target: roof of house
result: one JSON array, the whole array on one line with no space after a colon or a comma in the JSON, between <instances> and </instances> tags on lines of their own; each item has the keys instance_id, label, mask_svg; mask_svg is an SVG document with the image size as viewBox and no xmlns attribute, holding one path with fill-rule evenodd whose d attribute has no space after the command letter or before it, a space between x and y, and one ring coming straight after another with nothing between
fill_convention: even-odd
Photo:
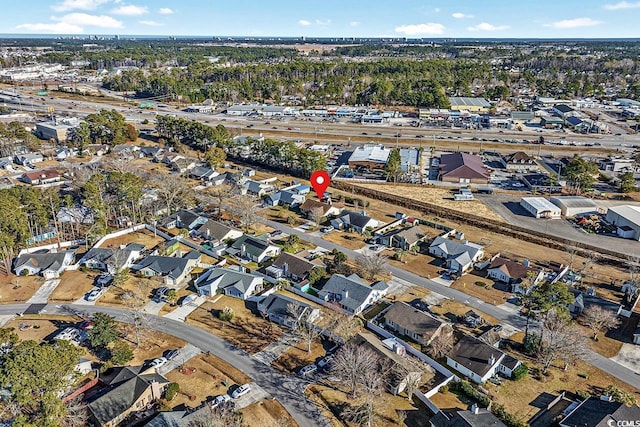
<instances>
[{"instance_id":1,"label":"roof of house","mask_svg":"<svg viewBox=\"0 0 640 427\"><path fill-rule=\"evenodd\" d=\"M298 193L298 191L290 190L280 190L273 194L268 197L272 202L280 201L286 204L291 204L295 202L299 202L305 199L305 196Z\"/></svg>"},{"instance_id":2,"label":"roof of house","mask_svg":"<svg viewBox=\"0 0 640 427\"><path fill-rule=\"evenodd\" d=\"M145 258L138 264L132 267L133 270L149 269L162 276L168 276L175 279L181 276L185 271L190 260L193 259L191 253L195 251L191 251L183 257L151 256ZM196 251L196 256L199 257L199 255Z\"/></svg>"},{"instance_id":3,"label":"roof of house","mask_svg":"<svg viewBox=\"0 0 640 427\"><path fill-rule=\"evenodd\" d=\"M151 420L143 425L146 427L189 427L191 422L193 421L193 417L189 415L192 413L183 410L181 411L166 411L157 413Z\"/></svg>"},{"instance_id":4,"label":"roof of house","mask_svg":"<svg viewBox=\"0 0 640 427\"><path fill-rule=\"evenodd\" d=\"M269 314L284 316L292 315L288 309L290 304L301 307L301 311L307 309L311 312L315 308L306 303L281 294L271 294L265 298L265 300L261 303L265 308L265 312Z\"/></svg>"},{"instance_id":5,"label":"roof of house","mask_svg":"<svg viewBox=\"0 0 640 427\"><path fill-rule=\"evenodd\" d=\"M274 262L272 265L282 269L286 263L287 271L298 277L305 277L312 269L317 267L320 268L325 267L325 264L320 261L319 259L309 260L297 254L293 254L285 252L282 252Z\"/></svg>"},{"instance_id":6,"label":"roof of house","mask_svg":"<svg viewBox=\"0 0 640 427\"><path fill-rule=\"evenodd\" d=\"M148 388L154 382L165 384L169 382L165 377L156 373L143 373L142 366L123 367L113 368L111 372L107 371L101 376L101 380L107 387L99 392L87 406L89 410L99 423L104 424L114 419L132 406Z\"/></svg>"},{"instance_id":7,"label":"roof of house","mask_svg":"<svg viewBox=\"0 0 640 427\"><path fill-rule=\"evenodd\" d=\"M327 282L323 288L319 293L320 298L326 298L329 294L340 295L345 289L348 293L347 298L340 300L340 304L352 310L356 309L363 305L373 291L383 291L389 288L385 282L377 282L370 286L364 283L362 279L358 275L354 274L347 277L341 274L334 274Z\"/></svg>"},{"instance_id":8,"label":"roof of house","mask_svg":"<svg viewBox=\"0 0 640 427\"><path fill-rule=\"evenodd\" d=\"M412 226L399 229L393 230L385 234L385 237L394 237L403 238L406 242L410 244L414 244L425 238L426 234L422 228L418 226Z\"/></svg>"},{"instance_id":9,"label":"roof of house","mask_svg":"<svg viewBox=\"0 0 640 427\"><path fill-rule=\"evenodd\" d=\"M22 267L30 267L40 271L47 270L52 270L57 271L64 265L64 261L69 251L62 251L64 252L52 253L34 253L32 254L26 253L16 258L14 267L16 270Z\"/></svg>"},{"instance_id":10,"label":"roof of house","mask_svg":"<svg viewBox=\"0 0 640 427\"><path fill-rule=\"evenodd\" d=\"M475 413L469 410L450 412L445 412L441 411L429 420L435 427L505 427L507 426L488 410L484 408L481 408Z\"/></svg>"},{"instance_id":11,"label":"roof of house","mask_svg":"<svg viewBox=\"0 0 640 427\"><path fill-rule=\"evenodd\" d=\"M383 315L387 321L390 321L404 329L414 332L419 335L428 340L441 327L443 323L431 315L415 308L404 302L397 302Z\"/></svg>"},{"instance_id":12,"label":"roof of house","mask_svg":"<svg viewBox=\"0 0 640 427\"><path fill-rule=\"evenodd\" d=\"M258 279L262 282L262 277L258 276L252 274L226 268L212 268L206 272L199 279L198 277L197 286L200 287L207 286L215 283L218 289L234 288L243 294L244 294L252 290L254 282Z\"/></svg>"},{"instance_id":13,"label":"roof of house","mask_svg":"<svg viewBox=\"0 0 640 427\"><path fill-rule=\"evenodd\" d=\"M189 171L189 175L193 177L202 178L209 177L215 174L216 173L214 169L210 167L206 166L197 166L194 168L190 170L192 171Z\"/></svg>"},{"instance_id":14,"label":"roof of house","mask_svg":"<svg viewBox=\"0 0 640 427\"><path fill-rule=\"evenodd\" d=\"M500 270L509 277L515 279L522 279L526 277L530 271L534 271L532 268L528 267L521 263L516 262L505 258L500 257L496 257L491 263L488 267L488 269L492 269L496 268Z\"/></svg>"},{"instance_id":15,"label":"roof of house","mask_svg":"<svg viewBox=\"0 0 640 427\"><path fill-rule=\"evenodd\" d=\"M343 221L345 224L354 226L359 228L363 228L368 225L372 218L359 212L345 211L339 218L339 220Z\"/></svg>"},{"instance_id":16,"label":"roof of house","mask_svg":"<svg viewBox=\"0 0 640 427\"><path fill-rule=\"evenodd\" d=\"M640 408L636 405L628 407L622 403L616 402L610 402L594 397L590 397L582 402L577 408L561 421L562 425L574 427L606 427L612 425L616 425L617 420L640 420Z\"/></svg>"},{"instance_id":17,"label":"roof of house","mask_svg":"<svg viewBox=\"0 0 640 427\"><path fill-rule=\"evenodd\" d=\"M439 247L447 257L455 260L462 265L467 265L478 253L478 252L483 250L482 246L471 243L461 243L438 235L431 244L430 247Z\"/></svg>"},{"instance_id":18,"label":"roof of house","mask_svg":"<svg viewBox=\"0 0 640 427\"><path fill-rule=\"evenodd\" d=\"M268 250L271 245L266 239L259 236L255 236L243 235L236 240L233 244L232 247L236 249L240 249L244 246L246 253L258 257Z\"/></svg>"},{"instance_id":19,"label":"roof of house","mask_svg":"<svg viewBox=\"0 0 640 427\"><path fill-rule=\"evenodd\" d=\"M524 152L520 151L519 151L507 156L507 162L510 163L524 163L533 162L534 160L533 158Z\"/></svg>"},{"instance_id":20,"label":"roof of house","mask_svg":"<svg viewBox=\"0 0 640 427\"><path fill-rule=\"evenodd\" d=\"M479 156L463 153L454 153L450 154L445 154L441 156L439 169L441 177L453 177L469 179L479 178L480 179L488 179L489 175L480 157Z\"/></svg>"},{"instance_id":21,"label":"roof of house","mask_svg":"<svg viewBox=\"0 0 640 427\"><path fill-rule=\"evenodd\" d=\"M221 223L210 220L203 224L197 229L198 233L210 239L217 240L219 241L226 238L231 231L241 232L238 230Z\"/></svg>"},{"instance_id":22,"label":"roof of house","mask_svg":"<svg viewBox=\"0 0 640 427\"><path fill-rule=\"evenodd\" d=\"M321 208L323 209L323 215L327 213L331 208L332 206L326 203L324 203L317 201L313 199L307 199L300 205L299 209L302 211L313 211L314 209Z\"/></svg>"},{"instance_id":23,"label":"roof of house","mask_svg":"<svg viewBox=\"0 0 640 427\"><path fill-rule=\"evenodd\" d=\"M481 377L488 373L491 368L504 356L503 352L492 346L485 343L477 338L467 335L463 335L458 342L450 352L448 357ZM494 363L490 364L489 359L493 357Z\"/></svg>"},{"instance_id":24,"label":"roof of house","mask_svg":"<svg viewBox=\"0 0 640 427\"><path fill-rule=\"evenodd\" d=\"M574 109L569 106L565 104L557 104L553 106L553 109L562 113L568 113L574 111Z\"/></svg>"},{"instance_id":25,"label":"roof of house","mask_svg":"<svg viewBox=\"0 0 640 427\"><path fill-rule=\"evenodd\" d=\"M139 247L132 247L128 246L124 249L116 248L93 248L82 257L84 262L92 260L106 264L113 263L114 268L120 268L124 265L131 255L133 251L140 251ZM144 246L140 245L143 250Z\"/></svg>"},{"instance_id":26,"label":"roof of house","mask_svg":"<svg viewBox=\"0 0 640 427\"><path fill-rule=\"evenodd\" d=\"M29 172L23 174L23 178L27 178L31 181L35 181L40 180L57 178L61 176L57 170L53 169L46 169L44 170Z\"/></svg>"}]
</instances>

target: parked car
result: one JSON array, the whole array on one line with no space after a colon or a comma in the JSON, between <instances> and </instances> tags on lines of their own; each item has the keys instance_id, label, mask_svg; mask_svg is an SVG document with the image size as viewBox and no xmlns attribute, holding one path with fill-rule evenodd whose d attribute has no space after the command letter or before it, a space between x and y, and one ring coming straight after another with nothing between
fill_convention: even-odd
<instances>
[{"instance_id":1,"label":"parked car","mask_svg":"<svg viewBox=\"0 0 640 427\"><path fill-rule=\"evenodd\" d=\"M231 397L235 399L236 399L246 394L250 391L250 386L249 384L245 384L240 386L232 392Z\"/></svg>"},{"instance_id":2,"label":"parked car","mask_svg":"<svg viewBox=\"0 0 640 427\"><path fill-rule=\"evenodd\" d=\"M96 280L96 285L100 287L106 287L110 285L113 281L113 276L112 276L108 274L104 274L99 276Z\"/></svg>"},{"instance_id":3,"label":"parked car","mask_svg":"<svg viewBox=\"0 0 640 427\"><path fill-rule=\"evenodd\" d=\"M493 330L496 331L500 331L504 328L503 327L502 325L495 325L494 327L493 325Z\"/></svg>"},{"instance_id":4,"label":"parked car","mask_svg":"<svg viewBox=\"0 0 640 427\"><path fill-rule=\"evenodd\" d=\"M197 295L195 294L190 294L183 298L183 299L180 304L182 306L188 305L189 304L194 301L197 297Z\"/></svg>"},{"instance_id":5,"label":"parked car","mask_svg":"<svg viewBox=\"0 0 640 427\"><path fill-rule=\"evenodd\" d=\"M171 360L178 356L180 351L178 350L180 349L172 349L174 350L169 350L165 351L163 355L167 360Z\"/></svg>"},{"instance_id":6,"label":"parked car","mask_svg":"<svg viewBox=\"0 0 640 427\"><path fill-rule=\"evenodd\" d=\"M327 355L317 363L317 366L320 368L324 369L328 369L330 366L335 357L334 355Z\"/></svg>"},{"instance_id":7,"label":"parked car","mask_svg":"<svg viewBox=\"0 0 640 427\"><path fill-rule=\"evenodd\" d=\"M85 320L81 322L80 322L78 326L81 330L85 330L89 329L93 327L93 321L91 320Z\"/></svg>"},{"instance_id":8,"label":"parked car","mask_svg":"<svg viewBox=\"0 0 640 427\"><path fill-rule=\"evenodd\" d=\"M151 367L158 368L162 366L167 363L168 359L164 357L160 357L153 360L151 364Z\"/></svg>"},{"instance_id":9,"label":"parked car","mask_svg":"<svg viewBox=\"0 0 640 427\"><path fill-rule=\"evenodd\" d=\"M227 394L223 394L223 395L216 396L211 402L210 404L212 408L215 408L230 401L231 397Z\"/></svg>"},{"instance_id":10,"label":"parked car","mask_svg":"<svg viewBox=\"0 0 640 427\"><path fill-rule=\"evenodd\" d=\"M104 288L94 288L85 297L87 301L95 301L101 297L104 293Z\"/></svg>"},{"instance_id":11,"label":"parked car","mask_svg":"<svg viewBox=\"0 0 640 427\"><path fill-rule=\"evenodd\" d=\"M311 364L301 368L299 372L300 376L304 377L312 373L316 372L318 368L315 364Z\"/></svg>"},{"instance_id":12,"label":"parked car","mask_svg":"<svg viewBox=\"0 0 640 427\"><path fill-rule=\"evenodd\" d=\"M334 227L332 226L328 226L321 229L321 231L325 233L326 233L330 232L334 230Z\"/></svg>"}]
</instances>

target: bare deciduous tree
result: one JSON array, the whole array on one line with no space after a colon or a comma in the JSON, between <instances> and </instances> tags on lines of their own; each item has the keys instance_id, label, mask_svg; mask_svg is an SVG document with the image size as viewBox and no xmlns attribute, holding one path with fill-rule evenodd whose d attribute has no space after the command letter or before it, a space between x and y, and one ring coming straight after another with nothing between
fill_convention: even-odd
<instances>
[{"instance_id":1,"label":"bare deciduous tree","mask_svg":"<svg viewBox=\"0 0 640 427\"><path fill-rule=\"evenodd\" d=\"M175 207L189 205L193 201L194 193L187 185L184 179L180 175L164 174L156 177L153 182L158 191L159 198L164 201L167 210L167 214L171 213Z\"/></svg>"},{"instance_id":2,"label":"bare deciduous tree","mask_svg":"<svg viewBox=\"0 0 640 427\"><path fill-rule=\"evenodd\" d=\"M453 334L443 331L432 339L426 347L428 355L437 360L446 356L454 346Z\"/></svg>"},{"instance_id":3,"label":"bare deciduous tree","mask_svg":"<svg viewBox=\"0 0 640 427\"><path fill-rule=\"evenodd\" d=\"M237 218L244 232L248 232L251 227L257 222L258 199L247 196L233 198L230 208L232 212Z\"/></svg>"},{"instance_id":4,"label":"bare deciduous tree","mask_svg":"<svg viewBox=\"0 0 640 427\"><path fill-rule=\"evenodd\" d=\"M600 306L595 305L591 305L582 312L581 318L584 324L590 328L594 335L592 340L597 340L598 335L601 331L605 333L610 329L616 328L621 322L613 311L604 309Z\"/></svg>"},{"instance_id":5,"label":"bare deciduous tree","mask_svg":"<svg viewBox=\"0 0 640 427\"><path fill-rule=\"evenodd\" d=\"M367 254L362 254L356 258L356 263L358 271L365 277L369 280L373 280L375 276L385 271L385 268L387 264L387 257L380 253L371 253Z\"/></svg>"},{"instance_id":6,"label":"bare deciduous tree","mask_svg":"<svg viewBox=\"0 0 640 427\"><path fill-rule=\"evenodd\" d=\"M346 342L360 332L363 326L362 321L355 317L346 315L334 310L329 310L323 317L327 320L327 324L325 328L329 334L329 339L335 342L342 343Z\"/></svg>"},{"instance_id":7,"label":"bare deciduous tree","mask_svg":"<svg viewBox=\"0 0 640 427\"><path fill-rule=\"evenodd\" d=\"M189 422L189 427L243 427L242 416L227 406L220 406L216 408L212 408L210 405L206 405L201 411L198 411L198 416L193 420Z\"/></svg>"},{"instance_id":8,"label":"bare deciduous tree","mask_svg":"<svg viewBox=\"0 0 640 427\"><path fill-rule=\"evenodd\" d=\"M566 370L571 362L578 359L585 359L589 353L587 340L579 326L573 324L566 318L558 314L555 310L550 310L542 323L541 334L541 343L538 358L543 366L543 372L544 374L555 360L560 359L564 361Z\"/></svg>"},{"instance_id":9,"label":"bare deciduous tree","mask_svg":"<svg viewBox=\"0 0 640 427\"><path fill-rule=\"evenodd\" d=\"M215 202L216 210L216 217L220 219L222 211L224 204L237 192L232 186L227 184L217 186L207 187L204 192L205 196L213 198Z\"/></svg>"},{"instance_id":10,"label":"bare deciduous tree","mask_svg":"<svg viewBox=\"0 0 640 427\"><path fill-rule=\"evenodd\" d=\"M314 222L316 227L318 227L322 221L322 220L324 216L324 210L321 206L316 208L312 209L310 213L310 219Z\"/></svg>"},{"instance_id":11,"label":"bare deciduous tree","mask_svg":"<svg viewBox=\"0 0 640 427\"><path fill-rule=\"evenodd\" d=\"M83 400L82 396L79 396L67 402L66 405L67 413L61 421L62 426L67 427L82 427L88 425L89 415L86 403Z\"/></svg>"},{"instance_id":12,"label":"bare deciduous tree","mask_svg":"<svg viewBox=\"0 0 640 427\"><path fill-rule=\"evenodd\" d=\"M373 351L365 347L357 345L353 343L348 343L337 352L332 365L331 372L337 377L347 386L350 395L354 396L358 393L360 385L366 372L375 371L380 358Z\"/></svg>"},{"instance_id":13,"label":"bare deciduous tree","mask_svg":"<svg viewBox=\"0 0 640 427\"><path fill-rule=\"evenodd\" d=\"M289 303L287 306L287 311L289 315L295 323L294 325L293 332L305 343L308 353L311 353L311 347L321 334L322 330L321 328L317 327L312 323L308 321L308 315L306 312L306 307L299 304Z\"/></svg>"}]
</instances>

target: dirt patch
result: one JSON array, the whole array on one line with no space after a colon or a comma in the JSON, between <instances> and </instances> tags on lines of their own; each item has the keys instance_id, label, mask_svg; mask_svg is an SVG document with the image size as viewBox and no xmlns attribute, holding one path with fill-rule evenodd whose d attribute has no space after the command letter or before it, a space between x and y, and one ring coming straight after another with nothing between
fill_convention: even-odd
<instances>
[{"instance_id":1,"label":"dirt patch","mask_svg":"<svg viewBox=\"0 0 640 427\"><path fill-rule=\"evenodd\" d=\"M227 393L231 385L236 384L241 384L246 381L239 383L233 380L224 368L226 364L215 356L202 354L195 357L186 362L182 371L179 369L174 369L166 375L167 379L180 385L180 391L173 400L169 402L170 406L174 408L181 405L193 408L199 405L208 398ZM238 375L239 379L243 380L248 379Z\"/></svg>"},{"instance_id":2,"label":"dirt patch","mask_svg":"<svg viewBox=\"0 0 640 427\"><path fill-rule=\"evenodd\" d=\"M311 352L307 352L306 343L302 342L299 342L288 349L272 363L272 367L288 374L296 374L299 369L307 365L315 363L326 355L326 349L321 342L314 342L311 347ZM327 346L329 347L332 345L327 342Z\"/></svg>"},{"instance_id":3,"label":"dirt patch","mask_svg":"<svg viewBox=\"0 0 640 427\"><path fill-rule=\"evenodd\" d=\"M242 415L243 424L250 426L276 425L280 427L293 427L298 425L295 420L277 400L273 399L266 399L255 403L254 403L246 407L239 411Z\"/></svg>"},{"instance_id":4,"label":"dirt patch","mask_svg":"<svg viewBox=\"0 0 640 427\"><path fill-rule=\"evenodd\" d=\"M122 338L131 345L134 353L134 358L128 365L137 365L142 364L146 361L161 357L164 351L168 350L181 348L185 346L187 342L176 337L153 330L144 327L140 328L138 336L140 340L137 346L137 337L135 329L133 325L125 324L121 324Z\"/></svg>"},{"instance_id":5,"label":"dirt patch","mask_svg":"<svg viewBox=\"0 0 640 427\"><path fill-rule=\"evenodd\" d=\"M32 316L26 315L22 317L17 317L8 322L4 327L7 328L13 328L16 333L22 341L31 340L38 342L48 339L52 339L54 335L62 330L66 327L74 325L82 319L68 316L60 316L56 319L44 319L39 316Z\"/></svg>"},{"instance_id":6,"label":"dirt patch","mask_svg":"<svg viewBox=\"0 0 640 427\"><path fill-rule=\"evenodd\" d=\"M45 281L44 277L36 276L17 276L13 274L7 275L0 275L0 302L8 304L9 303L24 302L30 299Z\"/></svg>"},{"instance_id":7,"label":"dirt patch","mask_svg":"<svg viewBox=\"0 0 640 427\"><path fill-rule=\"evenodd\" d=\"M125 245L129 243L136 243L144 245L149 250L165 240L159 236L154 236L154 233L145 229L142 229L137 231L107 240L100 246L104 248L112 247L116 248L121 245Z\"/></svg>"},{"instance_id":8,"label":"dirt patch","mask_svg":"<svg viewBox=\"0 0 640 427\"><path fill-rule=\"evenodd\" d=\"M430 399L436 406L442 410L466 410L472 402L461 399L458 395L448 391L444 393L440 392L431 397Z\"/></svg>"},{"instance_id":9,"label":"dirt patch","mask_svg":"<svg viewBox=\"0 0 640 427\"><path fill-rule=\"evenodd\" d=\"M49 298L49 302L72 302L81 298L93 288L95 279L100 273L95 271L67 270L60 278L60 283L53 292Z\"/></svg>"},{"instance_id":10,"label":"dirt patch","mask_svg":"<svg viewBox=\"0 0 640 427\"><path fill-rule=\"evenodd\" d=\"M187 323L200 327L218 336L252 354L259 352L272 342L282 335L282 330L273 323L255 315L245 307L245 301L223 295L216 303L206 302L188 316ZM216 314L225 307L231 308L236 315L231 322L225 322L218 319Z\"/></svg>"},{"instance_id":11,"label":"dirt patch","mask_svg":"<svg viewBox=\"0 0 640 427\"><path fill-rule=\"evenodd\" d=\"M357 233L336 231L324 235L323 239L336 244L347 248L351 250L356 250L361 248L365 246L365 240L363 236Z\"/></svg>"},{"instance_id":12,"label":"dirt patch","mask_svg":"<svg viewBox=\"0 0 640 427\"><path fill-rule=\"evenodd\" d=\"M363 187L395 195L401 194L418 201L434 204L461 212L468 213L499 221L505 221L502 217L479 200L465 201L457 201L453 200L453 192L447 189L432 187L412 185L382 184L358 183L357 186Z\"/></svg>"}]
</instances>

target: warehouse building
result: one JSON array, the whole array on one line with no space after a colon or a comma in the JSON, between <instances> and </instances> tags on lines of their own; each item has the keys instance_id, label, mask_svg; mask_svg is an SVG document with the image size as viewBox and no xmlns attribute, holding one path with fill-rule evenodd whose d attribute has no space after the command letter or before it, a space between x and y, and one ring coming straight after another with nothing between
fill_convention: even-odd
<instances>
[{"instance_id":1,"label":"warehouse building","mask_svg":"<svg viewBox=\"0 0 640 427\"><path fill-rule=\"evenodd\" d=\"M348 162L350 169L366 169L370 170L380 169L384 169L391 151L389 148L386 148L382 145L378 145L366 144L355 149L349 158Z\"/></svg>"},{"instance_id":2,"label":"warehouse building","mask_svg":"<svg viewBox=\"0 0 640 427\"><path fill-rule=\"evenodd\" d=\"M458 111L481 112L486 112L491 108L491 104L484 98L472 97L448 97L451 105L451 110Z\"/></svg>"},{"instance_id":3,"label":"warehouse building","mask_svg":"<svg viewBox=\"0 0 640 427\"><path fill-rule=\"evenodd\" d=\"M560 209L563 216L568 217L573 217L577 215L589 213L597 213L597 207L594 201L590 198L579 196L557 196L549 198L551 203L552 203Z\"/></svg>"},{"instance_id":4,"label":"warehouse building","mask_svg":"<svg viewBox=\"0 0 640 427\"><path fill-rule=\"evenodd\" d=\"M617 233L619 237L636 240L640 240L640 206L622 205L609 208L606 215L606 221L613 225L617 226Z\"/></svg>"},{"instance_id":5,"label":"warehouse building","mask_svg":"<svg viewBox=\"0 0 640 427\"><path fill-rule=\"evenodd\" d=\"M523 197L521 200L520 205L528 212L536 218L557 219L561 217L561 209L543 197Z\"/></svg>"}]
</instances>

